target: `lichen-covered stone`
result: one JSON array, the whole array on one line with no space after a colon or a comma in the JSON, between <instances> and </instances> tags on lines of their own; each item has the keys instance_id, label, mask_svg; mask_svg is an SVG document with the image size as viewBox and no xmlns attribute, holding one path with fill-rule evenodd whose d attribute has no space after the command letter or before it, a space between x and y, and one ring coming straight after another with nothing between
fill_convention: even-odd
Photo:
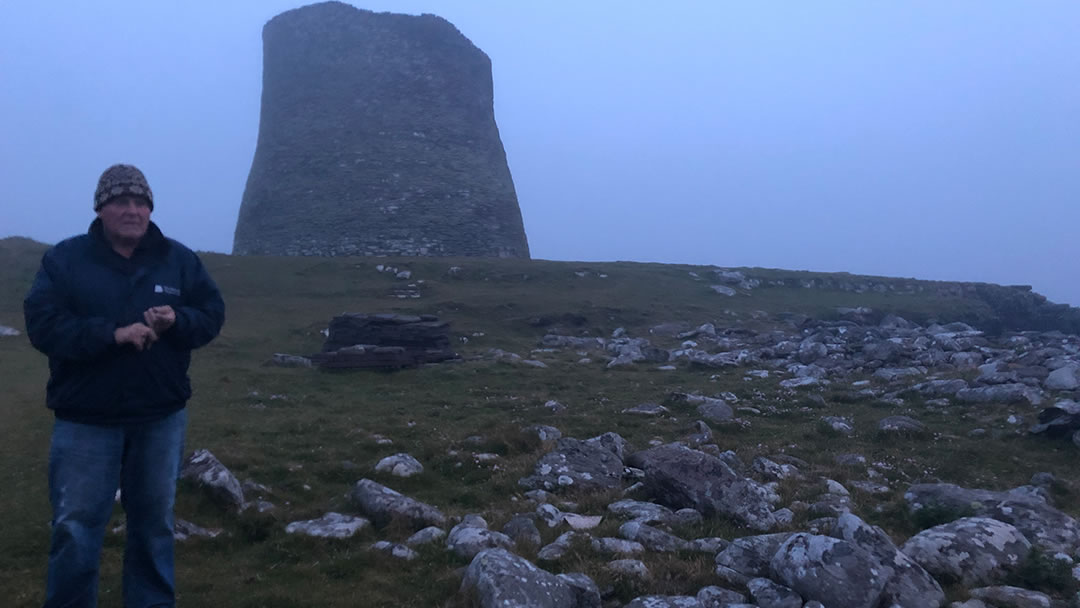
<instances>
[{"instance_id":1,"label":"lichen-covered stone","mask_svg":"<svg viewBox=\"0 0 1080 608\"><path fill-rule=\"evenodd\" d=\"M789 587L806 599L819 601L830 608L876 608L891 571L884 571L869 552L852 543L830 537L800 533L791 536L778 550L771 560L771 567L777 581Z\"/></svg>"},{"instance_id":2,"label":"lichen-covered stone","mask_svg":"<svg viewBox=\"0 0 1080 608\"><path fill-rule=\"evenodd\" d=\"M963 518L925 530L910 538L900 550L936 577L957 580L968 586L988 585L1000 582L1009 569L1019 564L1029 553L1031 544L1018 529L1011 525L994 519L979 517Z\"/></svg>"},{"instance_id":3,"label":"lichen-covered stone","mask_svg":"<svg viewBox=\"0 0 1080 608\"><path fill-rule=\"evenodd\" d=\"M626 462L645 471L645 487L658 501L670 507L694 509L706 516L719 514L728 516L756 530L769 530L777 526L769 498L771 493L760 484L736 473L727 463L716 457L680 444L667 444L632 454Z\"/></svg>"},{"instance_id":4,"label":"lichen-covered stone","mask_svg":"<svg viewBox=\"0 0 1080 608\"><path fill-rule=\"evenodd\" d=\"M349 497L352 504L380 527L394 520L399 520L416 529L431 526L442 526L446 521L445 516L436 508L403 495L372 480L362 479L354 487Z\"/></svg>"},{"instance_id":5,"label":"lichen-covered stone","mask_svg":"<svg viewBox=\"0 0 1080 608\"><path fill-rule=\"evenodd\" d=\"M565 581L504 549L487 549L477 554L470 563L463 578L462 591L474 594L479 608L504 608L508 606L523 608L564 608L576 605L576 593Z\"/></svg>"},{"instance_id":6,"label":"lichen-covered stone","mask_svg":"<svg viewBox=\"0 0 1080 608\"><path fill-rule=\"evenodd\" d=\"M226 506L239 510L243 508L245 504L244 495L241 483L209 450L201 449L195 451L188 459L183 466L180 473L181 478L193 482L206 489L213 499Z\"/></svg>"},{"instance_id":7,"label":"lichen-covered stone","mask_svg":"<svg viewBox=\"0 0 1080 608\"><path fill-rule=\"evenodd\" d=\"M331 512L318 519L293 522L286 526L286 532L292 534L302 534L310 536L332 538L348 538L370 525L370 521L364 518Z\"/></svg>"}]
</instances>

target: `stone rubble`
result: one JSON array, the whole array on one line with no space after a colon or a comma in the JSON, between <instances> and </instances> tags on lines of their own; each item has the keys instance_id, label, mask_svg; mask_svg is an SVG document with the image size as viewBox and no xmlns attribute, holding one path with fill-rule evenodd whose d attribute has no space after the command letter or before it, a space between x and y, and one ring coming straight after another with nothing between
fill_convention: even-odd
<instances>
[{"instance_id":1,"label":"stone rubble","mask_svg":"<svg viewBox=\"0 0 1080 608\"><path fill-rule=\"evenodd\" d=\"M654 437L638 450L613 431L587 439L568 437L552 425L532 425L521 430L541 441L542 452L519 482L518 513L467 514L459 519L366 478L355 483L347 504L363 517L328 512L322 519L289 523L286 532L343 538L366 531L370 520L374 534L399 534L395 521L416 532L406 540L378 539L366 546L403 561L439 548L467 562L461 589L480 606L614 607L607 593L585 574L554 572L585 555L622 580L650 582L649 557L706 553L714 563L711 584L676 595L642 595L621 608L752 606L759 608L893 608L897 606L940 608L948 603L941 583L959 582L971 597L952 606L1051 606L1049 597L1035 591L1006 587L1010 574L1036 547L1069 561L1080 558L1080 523L1052 505L1053 475L1036 474L1029 485L1002 492L938 483L913 483L901 495L912 516L927 508L946 521L897 542L853 513L857 505L901 491L889 463L843 452L834 458L842 482L813 475L813 466L781 450L746 458L718 446L726 431L748 423L735 416L775 416L777 409L757 399L740 405L731 392L712 396L673 392L661 403L646 402L614 410L641 418L632 424L656 424L658 417L679 423L681 443ZM790 390L827 385L883 408L916 400L930 408L1009 404L1015 426L1024 422L1026 409L1050 400L1029 433L1080 442L1080 410L1073 380L1080 371L1080 338L1044 331L990 337L962 323L919 325L893 315L871 324L872 311L851 309L837 321L800 320L785 330L720 329L713 323L652 328L649 339L630 337L622 327L608 339L547 334L541 348L608 354L611 367L661 362L708 367L746 366L751 383L778 375ZM842 439L876 427L875 440L910 443L940 437L929 424L898 413L864 419L822 414L818 431ZM245 488L208 451L200 450L185 465L185 477L207 487L228 507L243 509ZM748 535L730 539L687 537L685 530L715 517L739 525ZM422 464L401 452L378 461L377 473L405 477L423 472ZM819 394L789 392L806 413L827 405ZM781 503L783 484L799 484L801 500ZM557 415L567 408L551 398L543 415ZM683 340L675 349L660 348L664 339ZM600 506L581 497L610 495ZM500 351L495 358L525 361ZM502 527L492 530L485 516Z\"/></svg>"}]
</instances>

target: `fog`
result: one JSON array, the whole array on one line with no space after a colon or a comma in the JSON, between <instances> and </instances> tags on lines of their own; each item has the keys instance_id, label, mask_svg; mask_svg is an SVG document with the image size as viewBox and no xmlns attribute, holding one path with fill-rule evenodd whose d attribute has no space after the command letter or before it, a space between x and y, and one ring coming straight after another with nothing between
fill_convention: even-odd
<instances>
[{"instance_id":1,"label":"fog","mask_svg":"<svg viewBox=\"0 0 1080 608\"><path fill-rule=\"evenodd\" d=\"M432 12L450 21L493 60L496 117L512 172L533 257L555 260L619 260L768 267L1029 285L1052 300L1080 306L1080 4L1072 1L746 2L573 2L431 1L354 2L359 8L415 14ZM200 250L228 252L258 132L263 24L276 14L303 4L278 0L70 3L6 0L0 7L0 236L20 235L51 243L87 229L97 177L106 166L123 161L143 168L156 195L154 218L166 234Z\"/></svg>"}]
</instances>

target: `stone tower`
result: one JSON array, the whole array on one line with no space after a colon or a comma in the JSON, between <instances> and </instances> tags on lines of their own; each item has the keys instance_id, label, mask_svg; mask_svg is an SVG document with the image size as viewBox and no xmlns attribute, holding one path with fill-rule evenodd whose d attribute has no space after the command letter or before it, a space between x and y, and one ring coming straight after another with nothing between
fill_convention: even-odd
<instances>
[{"instance_id":1,"label":"stone tower","mask_svg":"<svg viewBox=\"0 0 1080 608\"><path fill-rule=\"evenodd\" d=\"M340 2L325 2L282 13L265 24L262 104L257 146L243 197L234 238L233 254L308 255L390 255L530 257L517 198L494 116L491 61L449 22L434 15L413 16L365 11Z\"/></svg>"}]
</instances>

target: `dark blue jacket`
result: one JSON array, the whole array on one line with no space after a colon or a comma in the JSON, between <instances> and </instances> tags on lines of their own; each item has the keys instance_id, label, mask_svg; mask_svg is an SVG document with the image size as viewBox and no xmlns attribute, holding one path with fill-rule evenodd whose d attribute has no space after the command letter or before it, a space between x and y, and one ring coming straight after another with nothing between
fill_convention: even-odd
<instances>
[{"instance_id":1,"label":"dark blue jacket","mask_svg":"<svg viewBox=\"0 0 1080 608\"><path fill-rule=\"evenodd\" d=\"M174 240L166 238L152 222L131 259L115 253L104 237L100 220L95 220L87 234L63 240L46 252L24 305L27 333L33 346L48 356L50 373L47 389L47 405L62 419L93 424L120 425L152 421L183 408L191 393L188 371L191 350L207 344L218 334L224 321L224 302L217 287L194 252ZM176 313L176 321L150 348L140 352L130 345L116 345L114 329L143 321L143 312L152 306L170 305Z\"/></svg>"}]
</instances>

